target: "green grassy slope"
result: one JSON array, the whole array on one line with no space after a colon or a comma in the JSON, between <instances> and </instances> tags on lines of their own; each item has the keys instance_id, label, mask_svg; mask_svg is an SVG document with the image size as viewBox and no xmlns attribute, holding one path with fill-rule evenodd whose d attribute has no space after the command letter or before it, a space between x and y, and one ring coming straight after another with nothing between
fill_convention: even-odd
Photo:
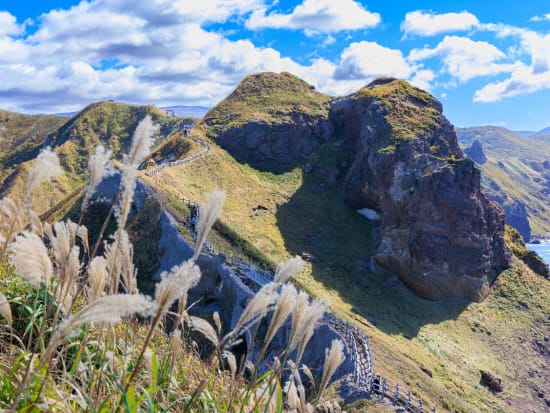
<instances>
[{"instance_id":1,"label":"green grassy slope","mask_svg":"<svg viewBox=\"0 0 550 413\"><path fill-rule=\"evenodd\" d=\"M484 152L488 159L486 163L481 165L483 184L487 192L494 197L504 199L503 203L512 202L517 199L525 204L528 212L533 235L538 236L550 236L550 141L542 137L522 137L504 128L489 126L467 128L457 128L457 135L460 143L465 147L469 147L475 140L479 140L482 144Z\"/></svg>"},{"instance_id":2,"label":"green grassy slope","mask_svg":"<svg viewBox=\"0 0 550 413\"><path fill-rule=\"evenodd\" d=\"M289 120L293 114L307 114L315 118L328 116L330 97L316 91L313 86L287 72L279 73L260 73L247 76L228 97L219 103L207 113L201 121L202 125L207 127L210 136L214 136L232 127L240 126L248 120L263 120L274 123L281 123Z\"/></svg>"},{"instance_id":3,"label":"green grassy slope","mask_svg":"<svg viewBox=\"0 0 550 413\"><path fill-rule=\"evenodd\" d=\"M129 148L133 132L141 119L148 113L160 127L160 131L155 137L156 143L160 142L175 129L184 119L170 116L154 106L138 106L108 101L91 104L72 118L66 119L64 124L48 134L48 142L58 155L65 173L54 182L43 186L33 200L33 206L38 213L42 213L53 207L58 201L67 197L83 185L87 177L87 163L96 146L100 144L113 151L115 158L120 159ZM0 195L9 194L18 198L22 193L26 175L34 158L40 149L38 144L28 148L24 145L4 155L0 180Z\"/></svg>"}]
</instances>

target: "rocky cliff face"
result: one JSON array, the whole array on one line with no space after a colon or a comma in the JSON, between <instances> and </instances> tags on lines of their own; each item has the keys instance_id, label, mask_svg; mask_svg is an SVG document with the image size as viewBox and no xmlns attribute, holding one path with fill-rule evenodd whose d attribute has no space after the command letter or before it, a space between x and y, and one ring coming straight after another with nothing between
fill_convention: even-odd
<instances>
[{"instance_id":1,"label":"rocky cliff face","mask_svg":"<svg viewBox=\"0 0 550 413\"><path fill-rule=\"evenodd\" d=\"M381 266L394 272L413 290L422 296L431 299L442 299L450 297L465 297L478 301L484 298L488 288L500 271L509 265L510 253L504 242L504 213L498 205L490 202L480 189L480 173L471 160L462 156L452 125L443 117L440 103L431 96L405 82L389 79L384 79L375 82L355 94L337 101L332 104L331 116L337 128L343 130L348 139L351 151L355 158L345 180L344 197L347 203L355 209L370 208L381 216L381 241L375 259Z\"/></svg>"},{"instance_id":2,"label":"rocky cliff face","mask_svg":"<svg viewBox=\"0 0 550 413\"><path fill-rule=\"evenodd\" d=\"M238 160L255 164L281 163L288 164L310 153L329 140L333 133L333 127L329 119L329 97L316 91L314 87L289 73L260 73L246 77L230 95L207 113L202 122L212 137Z\"/></svg>"}]
</instances>

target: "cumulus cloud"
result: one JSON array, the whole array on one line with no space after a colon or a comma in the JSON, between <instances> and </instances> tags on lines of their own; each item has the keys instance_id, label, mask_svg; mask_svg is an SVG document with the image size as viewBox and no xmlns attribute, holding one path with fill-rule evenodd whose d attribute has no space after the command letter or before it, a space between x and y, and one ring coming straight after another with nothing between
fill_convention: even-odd
<instances>
[{"instance_id":1,"label":"cumulus cloud","mask_svg":"<svg viewBox=\"0 0 550 413\"><path fill-rule=\"evenodd\" d=\"M476 92L474 96L474 101L479 102L492 102L520 95L529 94L541 90L550 89L550 34L544 35L526 30L523 30L513 33L519 36L522 50L529 58L529 63L517 62L514 66L509 77L501 81L491 82Z\"/></svg>"},{"instance_id":2,"label":"cumulus cloud","mask_svg":"<svg viewBox=\"0 0 550 413\"><path fill-rule=\"evenodd\" d=\"M15 35L19 35L24 31L26 23L24 23L21 25L17 23L16 17L5 11L0 11L0 36Z\"/></svg>"},{"instance_id":3,"label":"cumulus cloud","mask_svg":"<svg viewBox=\"0 0 550 413\"><path fill-rule=\"evenodd\" d=\"M469 30L479 25L479 22L476 16L466 11L455 13L449 13L439 14L419 10L410 12L405 15L405 19L401 24L401 29L405 35L432 36L443 33Z\"/></svg>"},{"instance_id":4,"label":"cumulus cloud","mask_svg":"<svg viewBox=\"0 0 550 413\"><path fill-rule=\"evenodd\" d=\"M530 21L535 22L550 21L550 13L539 16L533 16L531 19L530 17Z\"/></svg>"},{"instance_id":5,"label":"cumulus cloud","mask_svg":"<svg viewBox=\"0 0 550 413\"><path fill-rule=\"evenodd\" d=\"M264 7L253 12L247 21L246 26L252 30L267 28L305 30L306 34L319 33L330 33L339 32L345 30L351 30L364 29L374 27L380 23L381 19L379 14L368 11L359 3L353 0L339 0L338 2L331 0L304 0L304 2L296 7L290 14L286 14L275 12L268 13L267 8Z\"/></svg>"},{"instance_id":6,"label":"cumulus cloud","mask_svg":"<svg viewBox=\"0 0 550 413\"><path fill-rule=\"evenodd\" d=\"M400 50L387 48L375 42L363 41L351 43L342 53L339 64L335 72L335 79L360 80L365 81L377 77L386 76L407 79L411 74L413 69L404 58Z\"/></svg>"},{"instance_id":7,"label":"cumulus cloud","mask_svg":"<svg viewBox=\"0 0 550 413\"><path fill-rule=\"evenodd\" d=\"M514 68L514 64L501 63L497 63L501 60L505 58L505 54L492 44L484 41L474 41L467 37L451 36L447 36L434 48L413 49L410 53L408 57L411 61L415 62L437 57L443 62L444 70L452 76L462 82L468 81L475 77L493 75L505 72L511 72Z\"/></svg>"}]
</instances>

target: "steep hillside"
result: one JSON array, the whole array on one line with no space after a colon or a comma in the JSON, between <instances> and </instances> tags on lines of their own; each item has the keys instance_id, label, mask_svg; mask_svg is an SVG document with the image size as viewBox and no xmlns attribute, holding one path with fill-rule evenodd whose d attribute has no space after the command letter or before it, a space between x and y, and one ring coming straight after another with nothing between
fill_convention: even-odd
<instances>
[{"instance_id":1,"label":"steep hillside","mask_svg":"<svg viewBox=\"0 0 550 413\"><path fill-rule=\"evenodd\" d=\"M157 144L169 134L182 122L181 118L169 116L163 111L153 106L138 106L108 101L92 104L73 117L65 121L63 125L52 131L37 145L29 147L25 145L17 147L3 157L0 194L9 193L17 198L22 192L24 182L30 163L38 153L40 147L47 144L53 148L60 158L61 165L66 173L59 178L55 183L44 186L36 198L34 206L37 211L41 213L54 206L56 202L69 196L76 190L80 190L86 178L88 160L97 145L101 144L113 151L115 158L120 159L123 153L128 150L133 132L139 121L147 114L151 115L154 121L161 126L160 133L156 136Z\"/></svg>"},{"instance_id":2,"label":"steep hillside","mask_svg":"<svg viewBox=\"0 0 550 413\"><path fill-rule=\"evenodd\" d=\"M316 296L330 299L332 311L364 328L371 341L376 371L411 390L426 402L436 403L439 411L472 412L516 411L537 412L544 408L544 399L537 396L539 390L548 393L548 359L538 351L538 345L550 332L546 318L550 288L548 281L532 272L519 259L513 258L512 267L501 274L482 303L472 303L466 300L431 302L417 297L396 276L373 265L372 258L380 240L375 236L378 223L366 219L342 201L342 189L356 152L346 143L347 131L337 124L331 139L284 168L264 165L259 169L237 160L231 147L227 153L213 127L217 122L211 111L208 121L193 130L193 135L209 141L212 149L209 154L189 164L164 169L153 178L145 178L164 195L164 203L174 214L183 218L187 212L180 202L182 198L202 202L205 193L218 187L228 191L221 224L210 240L219 250L268 266L298 253L307 260L306 268L296 279L296 283ZM442 119L435 99L405 83L397 83L390 87L382 82L379 91L364 89L354 96L360 106L364 100L378 99L384 103L388 142L381 153L394 151L391 146L415 141L415 135L423 133ZM504 393L494 394L480 383L480 370L489 370L504 381ZM447 162L458 149L456 143L445 146L443 141L426 147L448 169ZM361 131L359 124L350 119L347 125ZM234 112L235 119L246 119L244 112ZM275 105L264 95L263 107ZM242 109L252 113L256 107ZM449 126L439 131L442 137ZM364 403L355 407L365 410ZM377 409L370 404L366 409ZM364 108L373 107L365 102ZM397 133L391 134L392 126Z\"/></svg>"},{"instance_id":3,"label":"steep hillside","mask_svg":"<svg viewBox=\"0 0 550 413\"><path fill-rule=\"evenodd\" d=\"M229 151L238 159L258 165L263 164L273 168L275 164L287 164L310 153L328 140L332 134L332 125L328 119L330 97L318 92L309 84L291 74L285 72L280 74L272 73L261 73L247 76L230 95L207 113L201 121L207 135Z\"/></svg>"},{"instance_id":4,"label":"steep hillside","mask_svg":"<svg viewBox=\"0 0 550 413\"><path fill-rule=\"evenodd\" d=\"M532 237L550 237L550 141L543 136L522 137L516 133L503 128L491 126L464 128L457 128L457 135L460 142L465 148L471 147L477 140L480 144L487 161L479 165L483 172L482 179L484 187L491 199L502 205L505 210L507 223L517 229L527 241Z\"/></svg>"}]
</instances>

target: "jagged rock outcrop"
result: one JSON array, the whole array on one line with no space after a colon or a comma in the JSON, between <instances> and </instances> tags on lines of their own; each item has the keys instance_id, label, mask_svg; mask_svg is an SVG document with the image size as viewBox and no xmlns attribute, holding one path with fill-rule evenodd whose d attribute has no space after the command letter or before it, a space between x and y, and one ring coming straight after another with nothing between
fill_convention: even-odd
<instances>
[{"instance_id":1,"label":"jagged rock outcrop","mask_svg":"<svg viewBox=\"0 0 550 413\"><path fill-rule=\"evenodd\" d=\"M313 86L288 73L261 73L247 76L229 96L207 113L202 122L219 144L239 160L255 164L278 163L287 164L310 153L329 140L333 133L333 127L328 117L329 109L329 97L314 90Z\"/></svg>"},{"instance_id":2,"label":"jagged rock outcrop","mask_svg":"<svg viewBox=\"0 0 550 413\"><path fill-rule=\"evenodd\" d=\"M486 156L485 156L481 142L479 140L475 140L470 147L464 150L465 155L469 157L477 163L481 165L485 163L487 160Z\"/></svg>"},{"instance_id":3,"label":"jagged rock outcrop","mask_svg":"<svg viewBox=\"0 0 550 413\"><path fill-rule=\"evenodd\" d=\"M504 203L504 209L506 216L505 224L512 226L520 233L523 238L525 242L530 242L531 238L531 229L529 219L529 215L525 205L522 201L514 200L511 202Z\"/></svg>"},{"instance_id":4,"label":"jagged rock outcrop","mask_svg":"<svg viewBox=\"0 0 550 413\"><path fill-rule=\"evenodd\" d=\"M344 131L355 159L345 179L344 199L352 208L376 210L381 217L381 241L375 259L379 265L396 273L412 290L429 299L442 299L450 297L465 297L478 301L484 298L490 285L501 270L510 264L510 253L504 242L504 214L501 208L487 198L480 188L480 173L471 160L463 157L452 126L442 114L441 104L433 97L405 82L392 79L380 79L354 94L332 103L331 116L337 128Z\"/></svg>"}]
</instances>

